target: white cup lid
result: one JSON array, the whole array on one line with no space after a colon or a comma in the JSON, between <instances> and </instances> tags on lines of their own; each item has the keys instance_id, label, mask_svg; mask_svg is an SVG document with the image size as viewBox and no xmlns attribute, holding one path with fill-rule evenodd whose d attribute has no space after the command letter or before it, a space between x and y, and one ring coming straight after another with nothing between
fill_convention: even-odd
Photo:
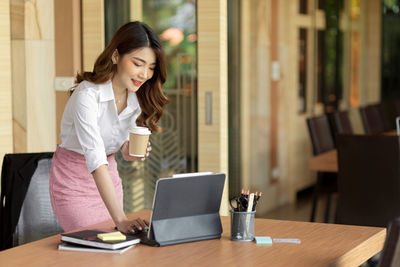
<instances>
[{"instance_id":1,"label":"white cup lid","mask_svg":"<svg viewBox=\"0 0 400 267\"><path fill-rule=\"evenodd\" d=\"M136 134L145 135L150 135L151 133L151 132L147 127L143 127L137 126L135 127L131 127L129 131L132 133Z\"/></svg>"}]
</instances>

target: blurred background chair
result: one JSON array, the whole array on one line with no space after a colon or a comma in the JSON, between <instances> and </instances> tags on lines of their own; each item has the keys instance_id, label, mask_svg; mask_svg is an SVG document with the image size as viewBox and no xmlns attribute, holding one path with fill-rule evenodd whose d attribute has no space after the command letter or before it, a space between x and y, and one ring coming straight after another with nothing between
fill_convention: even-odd
<instances>
[{"instance_id":1,"label":"blurred background chair","mask_svg":"<svg viewBox=\"0 0 400 267\"><path fill-rule=\"evenodd\" d=\"M338 197L335 220L336 223L344 224L374 226L386 227L390 221L396 217L400 216L400 188L399 155L399 140L397 136L376 136L354 135L338 135L338 165L339 169L338 180Z\"/></svg>"},{"instance_id":2,"label":"blurred background chair","mask_svg":"<svg viewBox=\"0 0 400 267\"><path fill-rule=\"evenodd\" d=\"M396 128L395 121L397 116L400 116L400 101L396 99L388 99L380 101L383 108L382 108L386 117L388 121L389 127L388 126L389 131L393 130ZM398 107L396 106L399 105Z\"/></svg>"},{"instance_id":3,"label":"blurred background chair","mask_svg":"<svg viewBox=\"0 0 400 267\"><path fill-rule=\"evenodd\" d=\"M349 116L348 111L337 111L332 114L332 116L335 128L337 134L353 134L353 130L351 122Z\"/></svg>"},{"instance_id":4,"label":"blurred background chair","mask_svg":"<svg viewBox=\"0 0 400 267\"><path fill-rule=\"evenodd\" d=\"M327 114L331 127L332 131L332 135L335 143L336 145L336 136L339 134L353 134L353 128L350 120L348 111L338 111Z\"/></svg>"},{"instance_id":5,"label":"blurred background chair","mask_svg":"<svg viewBox=\"0 0 400 267\"><path fill-rule=\"evenodd\" d=\"M385 267L400 266L400 254L396 253L396 249L399 245L400 229L400 218L395 218L394 220L389 223L388 229L384 246L380 256L379 267Z\"/></svg>"},{"instance_id":6,"label":"blurred background chair","mask_svg":"<svg viewBox=\"0 0 400 267\"><path fill-rule=\"evenodd\" d=\"M395 117L396 116L400 116L400 99L396 99L394 102Z\"/></svg>"},{"instance_id":7,"label":"blurred background chair","mask_svg":"<svg viewBox=\"0 0 400 267\"><path fill-rule=\"evenodd\" d=\"M49 189L49 177L53 153L30 153L28 154L6 154L3 161L1 181L2 182L1 203L5 203L1 207L1 249L5 249L40 239L63 232L53 212L50 200Z\"/></svg>"},{"instance_id":8,"label":"blurred background chair","mask_svg":"<svg viewBox=\"0 0 400 267\"><path fill-rule=\"evenodd\" d=\"M327 115L321 115L323 116L311 117L306 120L310 136L313 149L313 154L316 155L329 151L335 148L332 132ZM312 208L310 218L311 222L315 221L316 212L318 204L319 199L321 194L326 193L327 195L327 200L325 208L324 222L329 222L329 217L333 193L337 192L337 174L328 172L317 172L317 181L314 190Z\"/></svg>"},{"instance_id":9,"label":"blurred background chair","mask_svg":"<svg viewBox=\"0 0 400 267\"><path fill-rule=\"evenodd\" d=\"M366 134L380 134L391 129L391 125L388 118L387 117L383 107L382 104L376 104L372 105L369 105L365 107L362 107L359 109L364 128Z\"/></svg>"}]
</instances>

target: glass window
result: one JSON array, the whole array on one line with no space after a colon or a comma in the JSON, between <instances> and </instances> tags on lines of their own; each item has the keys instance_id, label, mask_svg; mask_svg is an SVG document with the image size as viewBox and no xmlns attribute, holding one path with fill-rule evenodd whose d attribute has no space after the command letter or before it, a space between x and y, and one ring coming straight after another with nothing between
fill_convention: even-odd
<instances>
[{"instance_id":1,"label":"glass window","mask_svg":"<svg viewBox=\"0 0 400 267\"><path fill-rule=\"evenodd\" d=\"M323 103L327 113L335 110L338 108L338 101L342 95L342 73L341 75L342 67L342 54L343 40L339 22L340 18L340 13L342 9L342 2L335 0L324 0L325 26L325 30L319 30L317 34L318 52L318 78L317 76L318 83L317 87L318 93L318 101Z\"/></svg>"},{"instance_id":2,"label":"glass window","mask_svg":"<svg viewBox=\"0 0 400 267\"><path fill-rule=\"evenodd\" d=\"M302 113L307 111L306 110L306 100L307 78L307 29L303 28L299 28L299 47L298 70L299 74L298 89L298 101L299 99L298 108L298 112Z\"/></svg>"},{"instance_id":3,"label":"glass window","mask_svg":"<svg viewBox=\"0 0 400 267\"><path fill-rule=\"evenodd\" d=\"M130 0L104 0L105 26L105 45L106 47L114 34L118 29L120 27L125 23L129 22L130 16Z\"/></svg>"},{"instance_id":4,"label":"glass window","mask_svg":"<svg viewBox=\"0 0 400 267\"><path fill-rule=\"evenodd\" d=\"M383 0L382 33L382 70L381 74L382 78L382 100L400 98L400 49L399 51L400 43L400 0Z\"/></svg>"},{"instance_id":5,"label":"glass window","mask_svg":"<svg viewBox=\"0 0 400 267\"><path fill-rule=\"evenodd\" d=\"M318 0L318 9L324 10L325 8L325 0Z\"/></svg>"},{"instance_id":6,"label":"glass window","mask_svg":"<svg viewBox=\"0 0 400 267\"><path fill-rule=\"evenodd\" d=\"M161 126L165 128L162 135L158 135L165 141L160 141L160 143L166 142L164 154L165 158L162 165L166 167L160 173L181 172L192 172L197 170L197 73L196 69L197 43L196 1L192 0L147 0L143 2L143 22L149 25L159 36L166 54L167 64L167 80L164 85L164 89L170 101L165 112L165 119L162 119Z\"/></svg>"},{"instance_id":7,"label":"glass window","mask_svg":"<svg viewBox=\"0 0 400 267\"><path fill-rule=\"evenodd\" d=\"M324 47L325 31L323 30L318 30L317 33L317 85L317 102L325 102L323 101L324 89L324 66L325 68L324 61Z\"/></svg>"},{"instance_id":8,"label":"glass window","mask_svg":"<svg viewBox=\"0 0 400 267\"><path fill-rule=\"evenodd\" d=\"M299 13L302 14L307 14L308 12L308 0L299 0Z\"/></svg>"},{"instance_id":9,"label":"glass window","mask_svg":"<svg viewBox=\"0 0 400 267\"><path fill-rule=\"evenodd\" d=\"M122 179L124 194L124 211L129 212L151 208L156 180L160 177L168 177L174 173L191 172L197 171L197 74L196 66L197 46L196 0L143 0L141 5L142 21L150 26L159 37L166 55L167 65L167 79L163 88L170 102L165 108L159 124L163 129L163 133L153 133L150 138L152 149L150 156L145 162L127 162L122 159L121 153L116 154L119 174ZM108 43L116 30L125 23L130 22L130 0L105 0L105 26L106 42Z\"/></svg>"}]
</instances>

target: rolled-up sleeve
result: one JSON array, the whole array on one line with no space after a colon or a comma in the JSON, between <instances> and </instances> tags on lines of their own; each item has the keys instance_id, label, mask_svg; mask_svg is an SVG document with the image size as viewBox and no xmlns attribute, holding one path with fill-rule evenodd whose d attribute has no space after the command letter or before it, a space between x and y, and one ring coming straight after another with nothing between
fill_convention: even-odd
<instances>
[{"instance_id":1,"label":"rolled-up sleeve","mask_svg":"<svg viewBox=\"0 0 400 267\"><path fill-rule=\"evenodd\" d=\"M100 129L97 120L99 109L98 111L99 106L95 95L87 92L79 92L75 92L75 105L73 117L76 134L83 151L87 167L90 173L97 169L100 165L108 165L108 163L104 143L100 133Z\"/></svg>"}]
</instances>

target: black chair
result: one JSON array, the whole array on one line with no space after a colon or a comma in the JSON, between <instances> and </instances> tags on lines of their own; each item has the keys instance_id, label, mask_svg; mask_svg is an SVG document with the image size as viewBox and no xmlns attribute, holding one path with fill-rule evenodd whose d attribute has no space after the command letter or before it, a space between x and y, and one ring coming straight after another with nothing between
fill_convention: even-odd
<instances>
[{"instance_id":1,"label":"black chair","mask_svg":"<svg viewBox=\"0 0 400 267\"><path fill-rule=\"evenodd\" d=\"M394 106L395 114L396 118L398 116L400 116L400 99L396 99L394 102Z\"/></svg>"},{"instance_id":2,"label":"black chair","mask_svg":"<svg viewBox=\"0 0 400 267\"><path fill-rule=\"evenodd\" d=\"M353 129L349 116L348 111L337 111L332 114L332 117L335 129L334 129L336 134L353 134Z\"/></svg>"},{"instance_id":3,"label":"black chair","mask_svg":"<svg viewBox=\"0 0 400 267\"><path fill-rule=\"evenodd\" d=\"M313 154L316 155L335 149L335 146L333 140L332 132L327 115L322 115L316 117L308 118L306 120L310 136L312 143L313 150Z\"/></svg>"},{"instance_id":4,"label":"black chair","mask_svg":"<svg viewBox=\"0 0 400 267\"><path fill-rule=\"evenodd\" d=\"M327 115L323 115L321 116L309 118L306 120L312 144L313 148L313 154L316 155L329 151L335 148L332 132ZM320 194L327 193L328 197L325 209L324 221L327 222L329 221L329 217L333 193L337 192L337 174L328 172L317 172L317 180L314 191L313 201L310 219L311 222L315 221L316 210L318 205L318 201Z\"/></svg>"},{"instance_id":5,"label":"black chair","mask_svg":"<svg viewBox=\"0 0 400 267\"><path fill-rule=\"evenodd\" d=\"M348 111L335 111L337 112L327 113L330 123L334 140L335 144L336 147L336 136L339 134L353 134L353 128L350 120Z\"/></svg>"},{"instance_id":6,"label":"black chair","mask_svg":"<svg viewBox=\"0 0 400 267\"><path fill-rule=\"evenodd\" d=\"M338 182L338 197L335 222L343 224L374 226L386 227L390 221L400 215L400 204L399 140L398 136L390 136L342 135L338 135L338 165L339 169Z\"/></svg>"},{"instance_id":7,"label":"black chair","mask_svg":"<svg viewBox=\"0 0 400 267\"><path fill-rule=\"evenodd\" d=\"M366 134L380 134L391 129L391 125L382 105L380 104L375 104L373 105L369 105L365 107L362 107L359 109L362 121L364 128Z\"/></svg>"},{"instance_id":8,"label":"black chair","mask_svg":"<svg viewBox=\"0 0 400 267\"><path fill-rule=\"evenodd\" d=\"M397 100L389 99L385 99L387 100L382 100L381 104L383 109L383 111L386 116L388 125L387 124L386 131L391 131L396 129L396 123L395 123L397 115L398 116L400 116L400 106L398 107L399 109L398 111L396 106L397 104ZM400 103L400 102L398 103L399 105Z\"/></svg>"},{"instance_id":9,"label":"black chair","mask_svg":"<svg viewBox=\"0 0 400 267\"><path fill-rule=\"evenodd\" d=\"M385 242L384 247L381 253L379 262L378 267L385 267L400 266L400 254L396 253L396 249L399 245L400 246L399 242L400 232L400 218L395 218L394 220L390 222L387 233Z\"/></svg>"},{"instance_id":10,"label":"black chair","mask_svg":"<svg viewBox=\"0 0 400 267\"><path fill-rule=\"evenodd\" d=\"M49 191L49 177L53 153L28 153L24 154L7 154L4 156L1 176L1 184L0 227L0 250L6 249L63 232L53 212L50 200Z\"/></svg>"}]
</instances>

